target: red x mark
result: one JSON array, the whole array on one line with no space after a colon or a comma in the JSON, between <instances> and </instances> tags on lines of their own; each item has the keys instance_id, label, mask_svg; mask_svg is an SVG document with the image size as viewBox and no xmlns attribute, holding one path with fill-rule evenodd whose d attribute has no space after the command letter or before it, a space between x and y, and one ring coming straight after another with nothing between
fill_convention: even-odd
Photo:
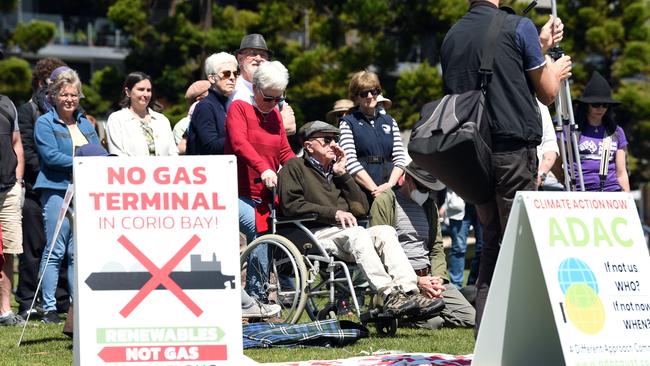
<instances>
[{"instance_id":1,"label":"red x mark","mask_svg":"<svg viewBox=\"0 0 650 366\"><path fill-rule=\"evenodd\" d=\"M152 276L136 295L119 313L124 317L128 317L133 310L156 288L161 284L174 294L198 317L203 311L183 291L178 284L169 277L170 273L180 262L198 243L201 239L195 234L163 267L159 268L150 260L128 239L123 234L118 240L151 274Z\"/></svg>"}]
</instances>

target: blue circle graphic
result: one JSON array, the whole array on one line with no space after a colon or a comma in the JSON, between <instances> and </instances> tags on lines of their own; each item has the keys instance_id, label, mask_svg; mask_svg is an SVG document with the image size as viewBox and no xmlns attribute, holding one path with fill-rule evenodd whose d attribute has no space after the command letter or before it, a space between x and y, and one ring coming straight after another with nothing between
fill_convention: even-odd
<instances>
[{"instance_id":1,"label":"blue circle graphic","mask_svg":"<svg viewBox=\"0 0 650 366\"><path fill-rule=\"evenodd\" d=\"M576 258L566 258L560 265L558 271L558 278L559 284L564 294L566 294L568 288L573 284L586 284L598 295L598 285L594 274L586 263Z\"/></svg>"}]
</instances>

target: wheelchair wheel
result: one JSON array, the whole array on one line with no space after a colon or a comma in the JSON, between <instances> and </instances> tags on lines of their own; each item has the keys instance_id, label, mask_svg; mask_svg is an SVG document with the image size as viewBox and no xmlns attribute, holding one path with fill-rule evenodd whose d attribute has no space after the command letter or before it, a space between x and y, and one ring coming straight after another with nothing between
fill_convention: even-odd
<instances>
[{"instance_id":1,"label":"wheelchair wheel","mask_svg":"<svg viewBox=\"0 0 650 366\"><path fill-rule=\"evenodd\" d=\"M244 277L244 272L255 268L249 268L249 257L252 251L260 245L267 245L270 263L269 268L269 278L265 279L262 285L268 300L281 306L282 310L278 316L282 322L295 323L299 320L304 309L307 298L306 291L307 281L307 271L301 254L292 242L281 236L273 234L269 234L260 237L249 244L240 257L241 270Z\"/></svg>"}]
</instances>

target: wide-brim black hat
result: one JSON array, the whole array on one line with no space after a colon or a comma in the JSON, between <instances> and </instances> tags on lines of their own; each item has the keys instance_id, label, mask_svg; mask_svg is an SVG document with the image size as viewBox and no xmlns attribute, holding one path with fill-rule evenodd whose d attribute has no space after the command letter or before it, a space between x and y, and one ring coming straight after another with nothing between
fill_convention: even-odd
<instances>
[{"instance_id":1,"label":"wide-brim black hat","mask_svg":"<svg viewBox=\"0 0 650 366\"><path fill-rule=\"evenodd\" d=\"M621 103L613 99L612 96L612 91L610 85L598 71L594 71L583 92L581 96L575 100L588 104L593 104L595 103L617 105Z\"/></svg>"},{"instance_id":2,"label":"wide-brim black hat","mask_svg":"<svg viewBox=\"0 0 650 366\"><path fill-rule=\"evenodd\" d=\"M404 167L405 172L414 179L420 184L429 189L435 191L440 191L446 187L442 182L434 177L428 172L422 169L412 162Z\"/></svg>"},{"instance_id":3,"label":"wide-brim black hat","mask_svg":"<svg viewBox=\"0 0 650 366\"><path fill-rule=\"evenodd\" d=\"M269 56L269 58L272 57L273 53L272 51L268 49L267 45L264 38L261 34L248 34L241 39L240 48L235 51L235 55L238 55L242 50L247 49L258 49L263 50L267 52Z\"/></svg>"}]
</instances>

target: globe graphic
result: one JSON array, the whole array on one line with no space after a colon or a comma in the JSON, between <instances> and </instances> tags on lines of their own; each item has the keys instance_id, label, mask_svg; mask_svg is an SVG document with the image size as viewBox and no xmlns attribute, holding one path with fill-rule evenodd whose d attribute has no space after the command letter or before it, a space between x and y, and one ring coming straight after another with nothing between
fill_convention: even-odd
<instances>
[{"instance_id":1,"label":"globe graphic","mask_svg":"<svg viewBox=\"0 0 650 366\"><path fill-rule=\"evenodd\" d=\"M604 307L600 299L590 286L583 284L573 284L568 289L566 295L566 306L567 314L571 322L581 331L588 334L596 334L604 327L605 314Z\"/></svg>"},{"instance_id":2,"label":"globe graphic","mask_svg":"<svg viewBox=\"0 0 650 366\"><path fill-rule=\"evenodd\" d=\"M560 265L558 271L558 280L560 288L565 295L565 307L567 315L572 324L579 330L588 334L595 334L602 330L605 320L605 312L603 304L598 295L598 285L594 274L586 263L576 258L566 258Z\"/></svg>"},{"instance_id":3,"label":"globe graphic","mask_svg":"<svg viewBox=\"0 0 650 366\"><path fill-rule=\"evenodd\" d=\"M595 276L587 264L580 260L575 258L568 258L560 264L558 272L558 280L563 293L566 294L569 287L573 284L585 284L592 288L595 293L598 294L598 285Z\"/></svg>"}]
</instances>

